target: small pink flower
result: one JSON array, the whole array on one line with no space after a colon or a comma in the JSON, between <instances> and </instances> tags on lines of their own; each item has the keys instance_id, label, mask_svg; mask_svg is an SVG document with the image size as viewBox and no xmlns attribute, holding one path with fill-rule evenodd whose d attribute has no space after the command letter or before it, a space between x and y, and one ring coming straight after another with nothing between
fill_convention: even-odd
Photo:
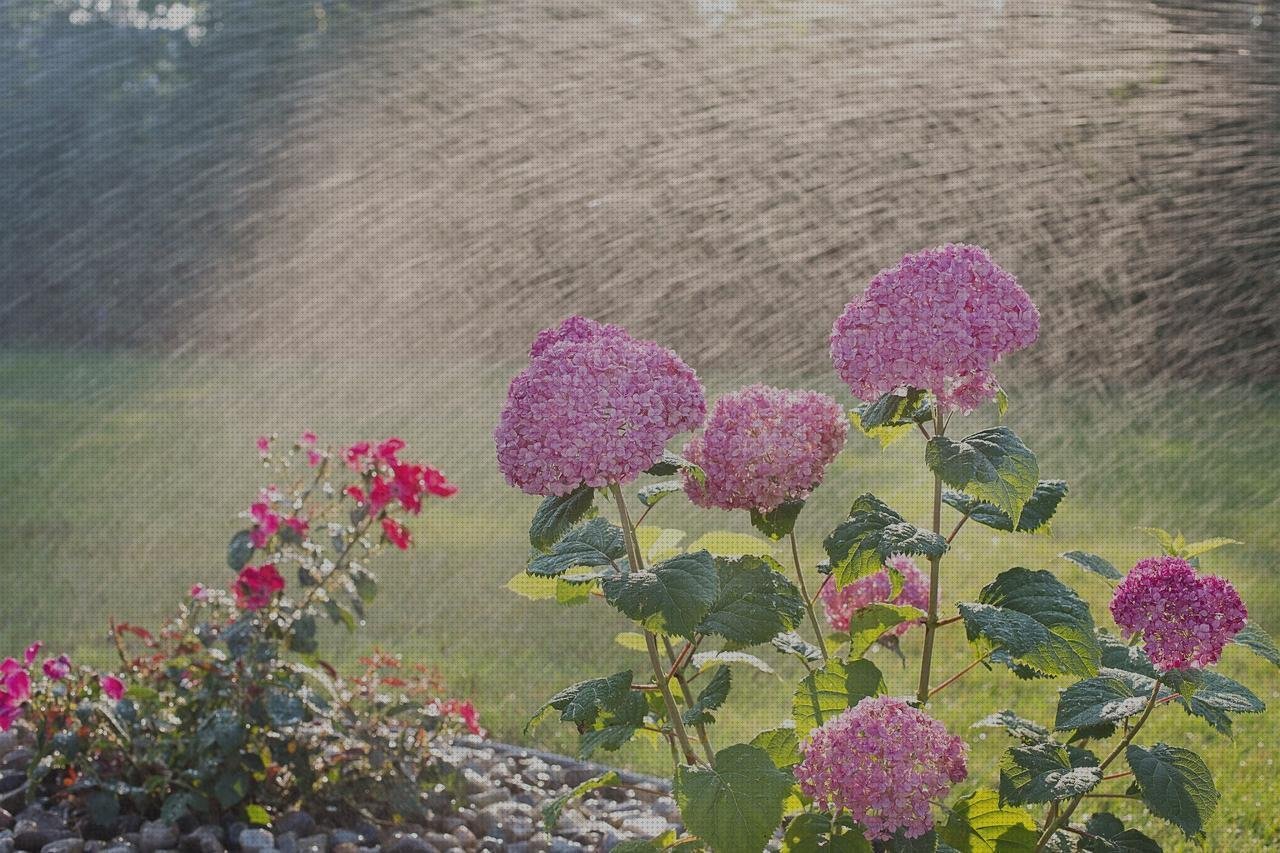
<instances>
[{"instance_id":1,"label":"small pink flower","mask_svg":"<svg viewBox=\"0 0 1280 853\"><path fill-rule=\"evenodd\" d=\"M56 658L49 658L45 660L42 666L42 670L47 677L53 680L61 680L67 677L71 669L71 662L68 656L64 654Z\"/></svg>"},{"instance_id":2,"label":"small pink flower","mask_svg":"<svg viewBox=\"0 0 1280 853\"><path fill-rule=\"evenodd\" d=\"M304 447L315 447L318 442L318 435L313 431L308 430L301 433L299 444Z\"/></svg>"},{"instance_id":3,"label":"small pink flower","mask_svg":"<svg viewBox=\"0 0 1280 853\"><path fill-rule=\"evenodd\" d=\"M399 549L404 550L409 548L411 540L411 536L409 530L398 522L391 518L383 518L381 522L382 529L389 540Z\"/></svg>"},{"instance_id":4,"label":"small pink flower","mask_svg":"<svg viewBox=\"0 0 1280 853\"><path fill-rule=\"evenodd\" d=\"M259 436L256 441L256 446L261 458L265 460L270 456L271 448L271 443L269 438L265 436Z\"/></svg>"},{"instance_id":5,"label":"small pink flower","mask_svg":"<svg viewBox=\"0 0 1280 853\"><path fill-rule=\"evenodd\" d=\"M278 532L280 524L280 517L270 508L270 504L260 500L251 505L250 512L251 519L255 522L250 534L251 541L255 548L262 549L266 547L272 537Z\"/></svg>"},{"instance_id":6,"label":"small pink flower","mask_svg":"<svg viewBox=\"0 0 1280 853\"><path fill-rule=\"evenodd\" d=\"M370 442L366 441L362 441L354 444L347 448L344 453L344 457L349 468L353 470L362 470L365 458L369 455L371 448Z\"/></svg>"},{"instance_id":7,"label":"small pink flower","mask_svg":"<svg viewBox=\"0 0 1280 853\"><path fill-rule=\"evenodd\" d=\"M314 449L309 449L306 453L307 460L309 466L314 467L318 466L323 460L325 458L323 453Z\"/></svg>"},{"instance_id":8,"label":"small pink flower","mask_svg":"<svg viewBox=\"0 0 1280 853\"><path fill-rule=\"evenodd\" d=\"M859 610L872 604L887 603L912 606L923 610L929 606L929 577L910 558L899 555L891 558L880 572L857 580L837 590L834 580L829 580L823 584L820 594L828 622L835 631L844 632L849 630L851 618ZM896 569L902 577L903 585L898 595L892 598L892 584L888 567ZM886 632L885 636L902 636L918 622L903 622Z\"/></svg>"},{"instance_id":9,"label":"small pink flower","mask_svg":"<svg viewBox=\"0 0 1280 853\"><path fill-rule=\"evenodd\" d=\"M247 566L241 570L234 585L233 591L236 597L237 606L242 610L253 611L259 610L269 605L276 594L284 589L285 584L274 564L268 563L259 567Z\"/></svg>"},{"instance_id":10,"label":"small pink flower","mask_svg":"<svg viewBox=\"0 0 1280 853\"><path fill-rule=\"evenodd\" d=\"M486 733L480 726L478 720L478 712L471 701L454 699L448 699L438 703L439 712L443 715L456 717L462 721L472 735L482 736Z\"/></svg>"},{"instance_id":11,"label":"small pink flower","mask_svg":"<svg viewBox=\"0 0 1280 853\"><path fill-rule=\"evenodd\" d=\"M376 447L374 451L374 458L379 461L389 465L393 465L398 462L397 456L398 452L406 446L402 439L396 437L392 437L387 439Z\"/></svg>"},{"instance_id":12,"label":"small pink flower","mask_svg":"<svg viewBox=\"0 0 1280 853\"><path fill-rule=\"evenodd\" d=\"M344 494L353 499L357 504L361 504L365 502L366 496L362 488L356 485L350 485L343 490Z\"/></svg>"},{"instance_id":13,"label":"small pink flower","mask_svg":"<svg viewBox=\"0 0 1280 853\"><path fill-rule=\"evenodd\" d=\"M29 645L24 652L24 657L26 665L29 666L34 662L43 644L39 640Z\"/></svg>"},{"instance_id":14,"label":"small pink flower","mask_svg":"<svg viewBox=\"0 0 1280 853\"><path fill-rule=\"evenodd\" d=\"M22 714L22 707L30 695L30 678L26 670L15 659L9 658L0 663L0 731L7 731Z\"/></svg>"},{"instance_id":15,"label":"small pink flower","mask_svg":"<svg viewBox=\"0 0 1280 853\"><path fill-rule=\"evenodd\" d=\"M369 503L371 511L375 513L379 512L390 503L394 496L391 487L378 475L374 475L371 481L369 496Z\"/></svg>"},{"instance_id":16,"label":"small pink flower","mask_svg":"<svg viewBox=\"0 0 1280 853\"><path fill-rule=\"evenodd\" d=\"M284 520L284 524L296 532L300 536L305 536L309 529L309 522L303 518L297 517L291 517Z\"/></svg>"},{"instance_id":17,"label":"small pink flower","mask_svg":"<svg viewBox=\"0 0 1280 853\"><path fill-rule=\"evenodd\" d=\"M433 495L440 497L449 497L457 493L458 487L452 483L437 469L427 466L423 472L424 480L427 491Z\"/></svg>"},{"instance_id":18,"label":"small pink flower","mask_svg":"<svg viewBox=\"0 0 1280 853\"><path fill-rule=\"evenodd\" d=\"M201 601L206 600L210 592L202 583L196 583L190 588L189 593L190 597L196 600Z\"/></svg>"},{"instance_id":19,"label":"small pink flower","mask_svg":"<svg viewBox=\"0 0 1280 853\"><path fill-rule=\"evenodd\" d=\"M123 698L125 691L125 686L122 680L112 675L102 675L99 680L100 686L103 692L106 696L114 701L118 701Z\"/></svg>"}]
</instances>

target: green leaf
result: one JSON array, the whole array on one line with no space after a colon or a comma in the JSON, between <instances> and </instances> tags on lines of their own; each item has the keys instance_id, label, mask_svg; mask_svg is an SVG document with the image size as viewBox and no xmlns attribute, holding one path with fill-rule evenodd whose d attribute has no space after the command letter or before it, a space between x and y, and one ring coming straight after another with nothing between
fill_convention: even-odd
<instances>
[{"instance_id":1,"label":"green leaf","mask_svg":"<svg viewBox=\"0 0 1280 853\"><path fill-rule=\"evenodd\" d=\"M1191 559L1225 546L1244 544L1237 540L1224 537L1215 537L1185 545L1181 550L1181 556L1187 559Z\"/></svg>"},{"instance_id":2,"label":"green leaf","mask_svg":"<svg viewBox=\"0 0 1280 853\"><path fill-rule=\"evenodd\" d=\"M1173 534L1161 528L1150 527L1138 528L1156 540L1167 553L1172 555L1176 553L1179 549Z\"/></svg>"},{"instance_id":3,"label":"green leaf","mask_svg":"<svg viewBox=\"0 0 1280 853\"><path fill-rule=\"evenodd\" d=\"M227 547L227 564L233 572L239 572L250 560L254 551L254 547L252 543L252 535L250 530L241 530L232 536Z\"/></svg>"},{"instance_id":4,"label":"green leaf","mask_svg":"<svg viewBox=\"0 0 1280 853\"><path fill-rule=\"evenodd\" d=\"M1003 572L979 594L979 602L959 605L970 642L982 638L996 647L1006 650L1016 661L1049 675L1075 675L1087 677L1097 674L1101 655L1088 605L1051 573L1016 567Z\"/></svg>"},{"instance_id":5,"label":"green leaf","mask_svg":"<svg viewBox=\"0 0 1280 853\"><path fill-rule=\"evenodd\" d=\"M717 599L720 587L716 564L709 552L680 555L645 571L632 571L603 579L603 589L607 602L630 618L641 622L651 630L690 638Z\"/></svg>"},{"instance_id":6,"label":"green leaf","mask_svg":"<svg viewBox=\"0 0 1280 853\"><path fill-rule=\"evenodd\" d=\"M933 416L932 406L928 403L926 391L916 388L904 388L884 395L873 402L862 405L855 408L860 420L859 426L870 435L870 431L880 427L910 425L917 423L927 423Z\"/></svg>"},{"instance_id":7,"label":"green leaf","mask_svg":"<svg viewBox=\"0 0 1280 853\"><path fill-rule=\"evenodd\" d=\"M958 800L951 809L946 822L938 834L941 839L960 853L1034 853L1038 839L1037 825L1031 814L1022 808L1001 805L998 792L980 789Z\"/></svg>"},{"instance_id":8,"label":"green leaf","mask_svg":"<svg viewBox=\"0 0 1280 853\"><path fill-rule=\"evenodd\" d=\"M159 818L166 823L175 824L186 815L191 812L196 801L195 795L189 792L176 792L169 795L162 804Z\"/></svg>"},{"instance_id":9,"label":"green leaf","mask_svg":"<svg viewBox=\"0 0 1280 853\"><path fill-rule=\"evenodd\" d=\"M800 814L789 822L784 832L781 849L782 853L846 853L872 853L873 847L847 815L839 821L844 832L831 837L832 823L831 816L821 812ZM900 847L896 843L892 850L898 851Z\"/></svg>"},{"instance_id":10,"label":"green leaf","mask_svg":"<svg viewBox=\"0 0 1280 853\"><path fill-rule=\"evenodd\" d=\"M648 649L647 642L644 635L634 632L621 632L615 635L615 642L625 648L635 651L647 653Z\"/></svg>"},{"instance_id":11,"label":"green leaf","mask_svg":"<svg viewBox=\"0 0 1280 853\"><path fill-rule=\"evenodd\" d=\"M822 650L817 646L805 640L796 633L793 631L781 633L772 638L772 645L782 653L794 655L809 663L817 663L823 660Z\"/></svg>"},{"instance_id":12,"label":"green leaf","mask_svg":"<svg viewBox=\"0 0 1280 853\"><path fill-rule=\"evenodd\" d=\"M1280 668L1280 650L1268 633L1255 622L1250 620L1246 625L1233 639L1233 643L1243 646L1274 665Z\"/></svg>"},{"instance_id":13,"label":"green leaf","mask_svg":"<svg viewBox=\"0 0 1280 853\"><path fill-rule=\"evenodd\" d=\"M354 613L349 609L343 606L333 599L328 599L323 602L323 607L331 622L344 625L349 632L354 632L358 625L358 620Z\"/></svg>"},{"instance_id":14,"label":"green leaf","mask_svg":"<svg viewBox=\"0 0 1280 853\"><path fill-rule=\"evenodd\" d=\"M748 646L771 641L776 635L794 630L804 617L804 602L797 588L783 575L777 562L768 557L744 556L736 559L716 557L714 562L718 580L719 594L697 628L698 633L718 635L740 646Z\"/></svg>"},{"instance_id":15,"label":"green leaf","mask_svg":"<svg viewBox=\"0 0 1280 853\"><path fill-rule=\"evenodd\" d=\"M947 549L947 543L940 535L920 529L906 522L901 515L870 494L864 494L855 500L847 520L839 525L823 542L835 580L841 588L859 578L878 573L889 558L895 555L919 555L939 558Z\"/></svg>"},{"instance_id":16,"label":"green leaf","mask_svg":"<svg viewBox=\"0 0 1280 853\"><path fill-rule=\"evenodd\" d=\"M1108 723L1115 723L1142 713L1155 687L1155 680L1142 674L1116 669L1102 669L1097 677L1081 681L1069 687L1060 695L1055 718L1055 729L1060 731ZM1167 697L1171 693L1162 686L1160 697Z\"/></svg>"},{"instance_id":17,"label":"green leaf","mask_svg":"<svg viewBox=\"0 0 1280 853\"><path fill-rule=\"evenodd\" d=\"M615 771L607 771L578 785L570 791L546 803L542 808L542 814L546 830L549 832L555 829L561 814L566 805L571 801L582 797L586 794L601 788L617 784L620 780L619 774Z\"/></svg>"},{"instance_id":18,"label":"green leaf","mask_svg":"<svg viewBox=\"0 0 1280 853\"><path fill-rule=\"evenodd\" d=\"M626 549L622 529L600 518L595 518L573 529L553 545L549 553L534 555L525 570L532 575L551 577L559 576L572 569L585 568L612 567L620 571L620 563L625 564Z\"/></svg>"},{"instance_id":19,"label":"green leaf","mask_svg":"<svg viewBox=\"0 0 1280 853\"><path fill-rule=\"evenodd\" d=\"M997 388L996 400L998 417L1001 419L1006 415L1009 407L1009 398L1006 392L1001 386Z\"/></svg>"},{"instance_id":20,"label":"green leaf","mask_svg":"<svg viewBox=\"0 0 1280 853\"><path fill-rule=\"evenodd\" d=\"M802 758L799 748L799 737L795 728L788 726L767 730L761 732L751 741L751 745L760 748L769 755L775 766L782 770L786 770L800 762Z\"/></svg>"},{"instance_id":21,"label":"green leaf","mask_svg":"<svg viewBox=\"0 0 1280 853\"><path fill-rule=\"evenodd\" d=\"M721 665L715 672L708 683L698 695L693 705L683 712L683 720L688 725L695 725L699 723L715 723L715 718L710 712L721 707L727 699L731 684L731 672L728 666Z\"/></svg>"},{"instance_id":22,"label":"green leaf","mask_svg":"<svg viewBox=\"0 0 1280 853\"><path fill-rule=\"evenodd\" d=\"M671 476L682 471L686 472L695 480L701 484L705 484L706 476L701 467L665 449L660 459L647 469L644 473L660 476Z\"/></svg>"},{"instance_id":23,"label":"green leaf","mask_svg":"<svg viewBox=\"0 0 1280 853\"><path fill-rule=\"evenodd\" d=\"M773 668L760 658L748 653L737 651L717 651L709 652L695 653L692 658L692 665L695 670L703 671L713 666L722 664L727 665L744 664L767 674L775 674Z\"/></svg>"},{"instance_id":24,"label":"green leaf","mask_svg":"<svg viewBox=\"0 0 1280 853\"><path fill-rule=\"evenodd\" d=\"M846 664L832 659L821 669L807 675L801 682L794 696L792 708L797 734L802 737L808 734L811 730L867 697L878 695L886 690L884 680L879 669L867 659L857 659Z\"/></svg>"},{"instance_id":25,"label":"green leaf","mask_svg":"<svg viewBox=\"0 0 1280 853\"><path fill-rule=\"evenodd\" d=\"M272 687L267 689L265 702L268 715L274 725L281 728L295 725L303 720L305 712L305 707L301 698L284 689Z\"/></svg>"},{"instance_id":26,"label":"green leaf","mask_svg":"<svg viewBox=\"0 0 1280 853\"><path fill-rule=\"evenodd\" d=\"M1202 718L1220 732L1231 735L1232 723L1228 713L1262 713L1266 706L1255 694L1242 684L1213 670L1188 669L1172 671L1165 676L1171 688L1179 693L1177 701L1190 715Z\"/></svg>"},{"instance_id":27,"label":"green leaf","mask_svg":"<svg viewBox=\"0 0 1280 853\"><path fill-rule=\"evenodd\" d=\"M241 802L247 795L251 781L249 774L239 770L235 770L220 775L214 785L213 794L223 809L229 808Z\"/></svg>"},{"instance_id":28,"label":"green leaf","mask_svg":"<svg viewBox=\"0 0 1280 853\"><path fill-rule=\"evenodd\" d=\"M1115 816L1106 812L1092 814L1085 823L1084 828L1089 837L1082 837L1077 848L1085 853L1161 853L1161 848L1156 842L1137 830L1125 829L1123 823Z\"/></svg>"},{"instance_id":29,"label":"green leaf","mask_svg":"<svg viewBox=\"0 0 1280 853\"><path fill-rule=\"evenodd\" d=\"M531 546L541 552L546 552L572 528L580 522L594 514L595 488L583 484L568 494L561 496L547 496L540 504L533 517L529 531L529 535Z\"/></svg>"},{"instance_id":30,"label":"green leaf","mask_svg":"<svg viewBox=\"0 0 1280 853\"><path fill-rule=\"evenodd\" d=\"M230 754L239 750L247 738L247 730L243 721L234 711L228 708L219 708L201 722L197 731L197 741L204 749L211 749L215 747L224 754Z\"/></svg>"},{"instance_id":31,"label":"green leaf","mask_svg":"<svg viewBox=\"0 0 1280 853\"><path fill-rule=\"evenodd\" d=\"M1205 824L1213 814L1219 801L1219 795L1208 767L1197 754L1187 749L1159 743L1149 749L1133 744L1128 745L1126 756L1147 807L1153 814L1175 824L1189 839L1201 835Z\"/></svg>"},{"instance_id":32,"label":"green leaf","mask_svg":"<svg viewBox=\"0 0 1280 853\"><path fill-rule=\"evenodd\" d=\"M270 827L272 822L269 814L265 808L260 805L254 804L250 804L245 807L245 813L246 821L252 825Z\"/></svg>"},{"instance_id":33,"label":"green leaf","mask_svg":"<svg viewBox=\"0 0 1280 853\"><path fill-rule=\"evenodd\" d=\"M784 502L769 512L762 513L754 509L750 511L751 522L754 527L772 540L777 541L792 533L799 515L805 505L805 499L796 499Z\"/></svg>"},{"instance_id":34,"label":"green leaf","mask_svg":"<svg viewBox=\"0 0 1280 853\"><path fill-rule=\"evenodd\" d=\"M763 850L782 818L782 804L791 791L794 781L790 774L779 770L762 749L739 743L719 751L715 757L714 768L682 766L677 770L674 793L687 829L707 842L711 849L720 853Z\"/></svg>"},{"instance_id":35,"label":"green leaf","mask_svg":"<svg viewBox=\"0 0 1280 853\"><path fill-rule=\"evenodd\" d=\"M378 585L376 577L366 570L352 570L351 578L360 599L367 603L371 603L376 599L378 591Z\"/></svg>"},{"instance_id":36,"label":"green leaf","mask_svg":"<svg viewBox=\"0 0 1280 853\"><path fill-rule=\"evenodd\" d=\"M597 748L613 752L629 742L643 722L649 708L647 700L639 693L631 692L626 695L612 708L604 710L591 728L586 728L581 731L579 746L579 756L583 759L589 759Z\"/></svg>"},{"instance_id":37,"label":"green leaf","mask_svg":"<svg viewBox=\"0 0 1280 853\"><path fill-rule=\"evenodd\" d=\"M1102 774L1097 757L1085 750L1076 750L1069 755L1067 748L1057 743L1046 742L1010 748L1006 753L1001 765L999 794L1002 804L1024 805L1045 803L1069 799L1092 789L1101 782Z\"/></svg>"},{"instance_id":38,"label":"green leaf","mask_svg":"<svg viewBox=\"0 0 1280 853\"><path fill-rule=\"evenodd\" d=\"M1010 429L1001 426L985 429L957 441L945 436L934 436L926 447L926 464L948 485L993 504L1011 518L1020 517L1024 504L1032 497L1038 483L1039 471L1035 456Z\"/></svg>"},{"instance_id":39,"label":"green leaf","mask_svg":"<svg viewBox=\"0 0 1280 853\"><path fill-rule=\"evenodd\" d=\"M85 801L86 809L90 823L95 827L113 830L120 813L120 804L118 796L114 792L103 790L98 790L89 794Z\"/></svg>"},{"instance_id":40,"label":"green leaf","mask_svg":"<svg viewBox=\"0 0 1280 853\"><path fill-rule=\"evenodd\" d=\"M861 657L889 630L905 622L911 622L922 618L925 614L917 608L903 605L871 604L858 610L852 615L848 631L850 647L849 654L850 659Z\"/></svg>"},{"instance_id":41,"label":"green leaf","mask_svg":"<svg viewBox=\"0 0 1280 853\"><path fill-rule=\"evenodd\" d=\"M588 680L570 686L561 691L538 710L525 727L526 732L535 725L552 709L561 711L560 720L585 725L593 724L601 711L618 708L631 692L632 670L627 670L607 677Z\"/></svg>"},{"instance_id":42,"label":"green leaf","mask_svg":"<svg viewBox=\"0 0 1280 853\"><path fill-rule=\"evenodd\" d=\"M973 724L971 728L1003 728L1006 733L1027 743L1041 743L1049 740L1050 733L1048 729L1034 722L1021 717L1011 710L1004 710L992 714Z\"/></svg>"},{"instance_id":43,"label":"green leaf","mask_svg":"<svg viewBox=\"0 0 1280 853\"><path fill-rule=\"evenodd\" d=\"M643 486L638 491L639 502L646 507L653 507L666 496L684 491L682 481L676 480L656 483Z\"/></svg>"},{"instance_id":44,"label":"green leaf","mask_svg":"<svg viewBox=\"0 0 1280 853\"><path fill-rule=\"evenodd\" d=\"M1097 555L1077 550L1062 553L1061 557L1070 561L1086 570L1099 575L1110 580L1122 580L1124 575L1108 561Z\"/></svg>"},{"instance_id":45,"label":"green leaf","mask_svg":"<svg viewBox=\"0 0 1280 853\"><path fill-rule=\"evenodd\" d=\"M1049 532L1051 519L1068 491L1067 482L1060 480L1046 480L1039 483L1022 509L1016 528L1010 519L1009 515L992 503L952 490L944 490L943 499L947 504L963 514L967 514L972 520L994 529L1027 533Z\"/></svg>"}]
</instances>

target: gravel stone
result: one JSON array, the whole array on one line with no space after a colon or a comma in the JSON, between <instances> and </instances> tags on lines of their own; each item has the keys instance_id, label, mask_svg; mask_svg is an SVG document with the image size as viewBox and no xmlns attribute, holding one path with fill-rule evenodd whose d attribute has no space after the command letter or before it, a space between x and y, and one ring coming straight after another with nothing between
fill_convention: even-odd
<instances>
[{"instance_id":1,"label":"gravel stone","mask_svg":"<svg viewBox=\"0 0 1280 853\"><path fill-rule=\"evenodd\" d=\"M282 815L274 821L274 829L279 833L294 833L300 837L313 835L316 831L316 821L310 814L304 811L291 811Z\"/></svg>"},{"instance_id":2,"label":"gravel stone","mask_svg":"<svg viewBox=\"0 0 1280 853\"><path fill-rule=\"evenodd\" d=\"M409 834L403 835L384 847L384 853L439 853L439 849L434 845L418 835Z\"/></svg>"},{"instance_id":3,"label":"gravel stone","mask_svg":"<svg viewBox=\"0 0 1280 853\"><path fill-rule=\"evenodd\" d=\"M157 853L157 851L177 848L179 843L179 832L178 828L160 821L151 821L143 824L139 832L139 847L142 853Z\"/></svg>"},{"instance_id":4,"label":"gravel stone","mask_svg":"<svg viewBox=\"0 0 1280 853\"><path fill-rule=\"evenodd\" d=\"M84 845L84 840L73 837L50 843L41 848L40 853L83 853Z\"/></svg>"},{"instance_id":5,"label":"gravel stone","mask_svg":"<svg viewBox=\"0 0 1280 853\"><path fill-rule=\"evenodd\" d=\"M241 832L237 840L240 847L243 851L267 851L275 849L275 837L271 831L256 827L247 829ZM144 848L143 853L148 853Z\"/></svg>"}]
</instances>

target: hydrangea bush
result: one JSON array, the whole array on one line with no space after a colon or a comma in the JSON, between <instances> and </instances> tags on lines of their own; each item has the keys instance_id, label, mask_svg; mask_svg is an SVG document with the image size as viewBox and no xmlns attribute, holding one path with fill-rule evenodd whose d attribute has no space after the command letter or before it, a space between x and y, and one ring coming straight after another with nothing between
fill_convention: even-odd
<instances>
[{"instance_id":1,"label":"hydrangea bush","mask_svg":"<svg viewBox=\"0 0 1280 853\"><path fill-rule=\"evenodd\" d=\"M159 631L113 621L110 631L119 665L111 672L74 665L67 655L43 656L40 642L0 664L0 730L25 730L36 754L28 769L27 798L72 798L85 816L89 834L107 836L123 812L168 820L229 818L265 825L272 815L301 804L337 819L422 818L426 796L442 778L431 749L434 737L464 731L482 734L473 705L447 696L435 672L381 652L362 660L364 671L346 678L319 655L325 621L355 631L379 588L370 564L381 550L412 546L409 522L433 498L448 498L457 490L437 469L402 459L402 440L356 444L337 454L322 447L309 431L283 452L267 437L257 440L262 463L288 487L266 486L243 513L244 528L232 536L225 557L233 576L224 584L193 586L175 615Z\"/></svg>"},{"instance_id":2,"label":"hydrangea bush","mask_svg":"<svg viewBox=\"0 0 1280 853\"><path fill-rule=\"evenodd\" d=\"M1202 571L1199 559L1231 540L1197 542L1155 530L1165 553L1139 562L1126 576L1097 554L1073 550L1061 556L1112 584L1114 629L1097 622L1087 602L1050 570L1027 567L996 569L975 600L943 606L946 558L967 525L1029 535L1044 531L1068 491L1063 480L1042 479L1036 457L1009 426L963 431L962 417L992 401L1002 422L1009 404L993 373L1001 357L1035 342L1040 316L1025 291L978 246L950 245L906 256L849 303L832 328L830 350L835 369L860 401L847 411L825 395L753 385L719 399L704 424L702 388L683 360L657 344L633 340L624 330L575 317L537 337L528 368L514 380L496 432L499 465L511 484L545 497L531 521L529 564L511 587L531 597L571 604L597 600L635 621L648 664L641 670L594 674L547 699L530 724L554 716L576 728L584 757L646 735L667 743L686 835L662 837L627 849L757 853L776 838L784 851L1095 851L1149 853L1161 846L1105 809L1111 797L1135 799L1190 839L1200 837L1219 800L1208 764L1191 750L1145 739L1147 720L1176 706L1227 733L1234 714L1262 712L1263 704L1250 689L1211 668L1231 642L1280 664L1276 645L1248 616L1230 582ZM870 493L857 495L822 543L827 559L817 567L801 564L794 528L807 499L845 443L849 427L882 443L917 435L932 482L932 517L917 525ZM975 713L970 727L1003 729L1011 739L996 780L969 780L964 739L930 715L930 698L981 667L996 679L1063 679L1054 720L1032 720L998 706ZM793 687L791 720L744 743L713 748L715 716L730 698L734 665L768 666L746 649L767 645L798 659L807 674ZM762 534L789 545L792 566L762 555L731 557L673 547L642 522L656 502L683 494L698 508L747 512ZM884 677L867 653L914 630L921 634L917 688L911 696L887 696ZM968 644L973 660L959 672L939 677L932 664L939 642ZM693 431L679 455L665 448L681 431ZM643 474L654 478L637 486L639 516L626 494Z\"/></svg>"}]
</instances>

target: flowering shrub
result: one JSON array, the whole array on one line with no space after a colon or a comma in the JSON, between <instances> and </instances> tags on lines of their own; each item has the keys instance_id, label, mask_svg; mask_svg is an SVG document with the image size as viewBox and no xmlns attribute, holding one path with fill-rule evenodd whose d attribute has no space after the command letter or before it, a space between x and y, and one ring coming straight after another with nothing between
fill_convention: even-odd
<instances>
[{"instance_id":1,"label":"flowering shrub","mask_svg":"<svg viewBox=\"0 0 1280 853\"><path fill-rule=\"evenodd\" d=\"M1019 284L976 246L948 246L907 256L847 305L831 333L834 368L863 402L844 414L824 395L751 386L722 398L679 456L662 448L678 431L700 427L701 403L692 373L671 353L578 317L538 337L530 367L513 382L497 436L500 466L514 485L545 496L530 525L531 556L516 589L532 598L575 604L598 598L638 625L647 659L644 669L595 674L547 699L530 724L553 715L577 728L583 756L618 748L643 732L666 742L672 754L675 794L688 835L634 848L756 853L779 834L783 851L1100 851L1148 853L1160 845L1101 807L1085 818L1080 806L1131 797L1191 839L1200 836L1219 799L1207 764L1188 748L1138 740L1149 717L1171 704L1227 733L1235 714L1261 712L1264 704L1248 688L1209 667L1232 642L1280 665L1280 649L1254 624L1228 581L1198 572L1200 558L1232 540L1193 542L1156 530L1166 554L1139 562L1127 577L1102 557L1079 550L1061 556L1116 586L1110 612L1129 643L1096 622L1087 602L1050 570L1015 567L997 572L974 600L943 607L944 561L968 524L1029 536L1045 530L1069 490L1063 480L1041 479L1037 457L1004 424L958 435L958 417L994 399L1001 421L1009 404L992 371L1001 356L1030 345L1039 333L1039 314ZM933 482L931 519L918 526L870 493L858 495L822 543L827 559L816 567L801 564L794 523L845 439L846 421L883 444L918 433ZM929 715L929 699L981 667L1001 678L1067 678L1053 721L1033 722L1008 709L974 715L972 727L1004 729L1013 739L992 785L951 789L966 778L966 744ZM765 644L797 659L807 672L792 693L790 721L717 751L711 740L717 713L730 698L734 665L769 666L745 649ZM643 521L657 502L682 493L699 507L745 511L762 534L790 545L791 567L764 555L728 557L681 549ZM909 697L887 697L884 677L867 652L917 629L920 640L917 690ZM943 679L933 672L934 651L943 640L972 647L970 664ZM634 517L622 487L643 471L660 479L637 489L643 513Z\"/></svg>"},{"instance_id":2,"label":"flowering shrub","mask_svg":"<svg viewBox=\"0 0 1280 853\"><path fill-rule=\"evenodd\" d=\"M386 547L410 547L406 518L420 513L429 497L447 497L457 490L438 470L399 458L405 444L397 439L348 447L339 462L308 432L289 450L278 454L269 438L256 444L265 466L279 477L299 479L291 487L266 486L243 514L247 526L231 538L226 559L234 575L226 587L195 585L172 619L157 632L129 624L111 625L120 670L102 673L75 664L65 655L49 656L38 666L40 643L0 665L0 729L19 725L30 731L36 755L29 768L28 795L71 795L83 802L91 824L108 829L123 811L175 820L189 814L207 819L226 814L264 824L271 814L303 803L347 815L421 817L424 791L438 781L430 746L434 736L459 731L482 732L471 703L442 696L443 686L433 672L382 653L363 660L365 672L349 680L318 656L322 619L355 630L378 589L368 562Z\"/></svg>"}]
</instances>

